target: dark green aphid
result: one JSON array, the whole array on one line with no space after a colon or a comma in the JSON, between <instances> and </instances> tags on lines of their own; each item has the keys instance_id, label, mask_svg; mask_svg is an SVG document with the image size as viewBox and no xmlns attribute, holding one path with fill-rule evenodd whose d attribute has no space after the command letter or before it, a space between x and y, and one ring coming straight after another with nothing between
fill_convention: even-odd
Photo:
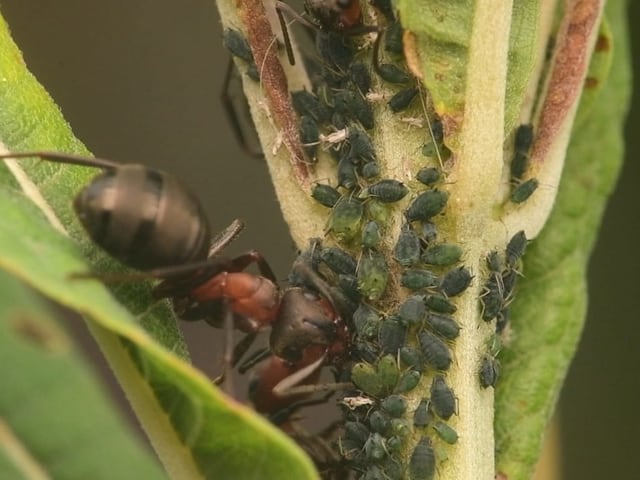
<instances>
[{"instance_id":1,"label":"dark green aphid","mask_svg":"<svg viewBox=\"0 0 640 480\"><path fill-rule=\"evenodd\" d=\"M362 295L370 300L376 300L380 298L384 292L387 286L389 271L384 255L373 250L369 250L362 255L357 271L358 287Z\"/></svg>"},{"instance_id":2,"label":"dark green aphid","mask_svg":"<svg viewBox=\"0 0 640 480\"><path fill-rule=\"evenodd\" d=\"M364 448L365 454L367 459L374 462L378 462L384 458L387 454L386 450L385 439L378 433L372 433L369 437L365 444Z\"/></svg>"},{"instance_id":3,"label":"dark green aphid","mask_svg":"<svg viewBox=\"0 0 640 480\"><path fill-rule=\"evenodd\" d=\"M360 293L357 286L357 279L355 275L339 274L338 277L338 287L341 292L350 300L359 304L361 297ZM356 306L350 311L353 311L358 307Z\"/></svg>"},{"instance_id":4,"label":"dark green aphid","mask_svg":"<svg viewBox=\"0 0 640 480\"><path fill-rule=\"evenodd\" d=\"M360 91L361 95L366 95L371 88L371 78L368 67L362 62L358 61L352 63L349 67L349 78L353 83Z\"/></svg>"},{"instance_id":5,"label":"dark green aphid","mask_svg":"<svg viewBox=\"0 0 640 480\"><path fill-rule=\"evenodd\" d=\"M376 397L382 393L384 389L375 367L367 363L359 362L354 365L351 370L351 378L353 383L361 390L368 395Z\"/></svg>"},{"instance_id":6,"label":"dark green aphid","mask_svg":"<svg viewBox=\"0 0 640 480\"><path fill-rule=\"evenodd\" d=\"M444 422L437 420L432 426L434 430L442 440L449 444L455 444L458 440L458 434L454 429Z\"/></svg>"},{"instance_id":7,"label":"dark green aphid","mask_svg":"<svg viewBox=\"0 0 640 480\"><path fill-rule=\"evenodd\" d=\"M396 393L403 393L408 392L414 389L417 385L421 377L421 373L416 370L410 370L402 375L394 391Z\"/></svg>"},{"instance_id":8,"label":"dark green aphid","mask_svg":"<svg viewBox=\"0 0 640 480\"><path fill-rule=\"evenodd\" d=\"M380 317L371 307L361 302L353 315L353 320L356 330L357 335L362 338L371 339L377 337L379 328L381 321Z\"/></svg>"},{"instance_id":9,"label":"dark green aphid","mask_svg":"<svg viewBox=\"0 0 640 480\"><path fill-rule=\"evenodd\" d=\"M424 242L428 244L432 243L436 240L437 236L437 226L433 223L425 220L422 224L422 238Z\"/></svg>"},{"instance_id":10,"label":"dark green aphid","mask_svg":"<svg viewBox=\"0 0 640 480\"><path fill-rule=\"evenodd\" d=\"M373 220L366 223L362 230L362 246L365 248L375 248L379 246L381 236L379 224Z\"/></svg>"},{"instance_id":11,"label":"dark green aphid","mask_svg":"<svg viewBox=\"0 0 640 480\"><path fill-rule=\"evenodd\" d=\"M511 192L510 199L513 203L517 203L517 204L525 202L535 191L539 185L538 179L532 178L515 187Z\"/></svg>"},{"instance_id":12,"label":"dark green aphid","mask_svg":"<svg viewBox=\"0 0 640 480\"><path fill-rule=\"evenodd\" d=\"M419 261L421 246L419 237L412 228L410 224L407 223L402 226L401 231L394 249L394 258L400 265L407 266L413 265Z\"/></svg>"},{"instance_id":13,"label":"dark green aphid","mask_svg":"<svg viewBox=\"0 0 640 480\"><path fill-rule=\"evenodd\" d=\"M380 466L376 465L371 465L367 463L367 468L364 474L358 480L386 480L386 478L383 470Z\"/></svg>"},{"instance_id":14,"label":"dark green aphid","mask_svg":"<svg viewBox=\"0 0 640 480\"><path fill-rule=\"evenodd\" d=\"M255 65L254 58L251 49L247 40L238 30L232 29L225 29L223 35L223 43L226 49L233 55L245 61L250 65Z\"/></svg>"},{"instance_id":15,"label":"dark green aphid","mask_svg":"<svg viewBox=\"0 0 640 480\"><path fill-rule=\"evenodd\" d=\"M355 165L352 160L348 155L343 155L341 159L339 160L337 168L337 174L338 186L344 187L345 189L350 190L356 186L357 182L357 178L356 169Z\"/></svg>"},{"instance_id":16,"label":"dark green aphid","mask_svg":"<svg viewBox=\"0 0 640 480\"><path fill-rule=\"evenodd\" d=\"M351 127L353 128L349 128L348 141L350 148L349 153L349 157L357 161L361 160L366 161L375 161L376 159L375 151L370 136L360 129Z\"/></svg>"},{"instance_id":17,"label":"dark green aphid","mask_svg":"<svg viewBox=\"0 0 640 480\"><path fill-rule=\"evenodd\" d=\"M368 428L363 424L359 422L347 421L345 424L345 432L343 437L343 441L347 440L351 442L358 448L362 448L369 437L370 433Z\"/></svg>"},{"instance_id":18,"label":"dark green aphid","mask_svg":"<svg viewBox=\"0 0 640 480\"><path fill-rule=\"evenodd\" d=\"M433 186L441 180L441 172L438 168L432 167L426 167L419 170L416 175L416 179L425 185L429 186Z\"/></svg>"},{"instance_id":19,"label":"dark green aphid","mask_svg":"<svg viewBox=\"0 0 640 480\"><path fill-rule=\"evenodd\" d=\"M323 262L334 272L338 274L354 275L356 273L357 263L354 257L347 252L336 247L326 247L321 250L320 257Z\"/></svg>"},{"instance_id":20,"label":"dark green aphid","mask_svg":"<svg viewBox=\"0 0 640 480\"><path fill-rule=\"evenodd\" d=\"M523 124L518 127L515 136L515 141L514 156L511 165L511 177L516 180L521 179L527 169L528 165L529 151L533 142L533 126L530 124Z\"/></svg>"},{"instance_id":21,"label":"dark green aphid","mask_svg":"<svg viewBox=\"0 0 640 480\"><path fill-rule=\"evenodd\" d=\"M404 478L404 474L402 465L397 461L392 458L389 458L383 461L382 465L385 475L384 480L401 480ZM387 446L389 450L397 453L400 449L396 449L394 443L396 438L403 444L402 440L397 437L391 437L387 442Z\"/></svg>"},{"instance_id":22,"label":"dark green aphid","mask_svg":"<svg viewBox=\"0 0 640 480\"><path fill-rule=\"evenodd\" d=\"M409 460L409 476L410 480L431 480L434 478L435 468L435 455L429 438L423 436L415 448Z\"/></svg>"},{"instance_id":23,"label":"dark green aphid","mask_svg":"<svg viewBox=\"0 0 640 480\"><path fill-rule=\"evenodd\" d=\"M345 114L334 111L332 111L330 122L332 127L338 130L341 130L348 127L349 120Z\"/></svg>"},{"instance_id":24,"label":"dark green aphid","mask_svg":"<svg viewBox=\"0 0 640 480\"><path fill-rule=\"evenodd\" d=\"M407 195L408 189L403 183L393 179L383 179L371 185L367 188L368 195L375 197L380 201L384 203L391 203L399 201Z\"/></svg>"},{"instance_id":25,"label":"dark green aphid","mask_svg":"<svg viewBox=\"0 0 640 480\"><path fill-rule=\"evenodd\" d=\"M408 83L410 79L410 75L404 70L393 64L385 63L383 64L379 64L376 73L384 80L389 83L403 85Z\"/></svg>"},{"instance_id":26,"label":"dark green aphid","mask_svg":"<svg viewBox=\"0 0 640 480\"><path fill-rule=\"evenodd\" d=\"M419 341L423 356L426 363L435 369L445 371L449 369L452 361L451 353L448 347L440 338L429 332L424 331L419 334Z\"/></svg>"},{"instance_id":27,"label":"dark green aphid","mask_svg":"<svg viewBox=\"0 0 640 480\"><path fill-rule=\"evenodd\" d=\"M330 67L335 67L327 69L332 71L337 69L340 72L346 72L350 64L353 62L355 54L355 48L352 43L344 33L321 29L316 32L316 47L319 57Z\"/></svg>"},{"instance_id":28,"label":"dark green aphid","mask_svg":"<svg viewBox=\"0 0 640 480\"><path fill-rule=\"evenodd\" d=\"M473 278L468 270L464 267L459 267L446 273L441 282L440 287L443 293L448 297L453 297L459 295L467 289L471 282L472 278Z\"/></svg>"},{"instance_id":29,"label":"dark green aphid","mask_svg":"<svg viewBox=\"0 0 640 480\"><path fill-rule=\"evenodd\" d=\"M440 375L436 375L433 380L430 391L430 396L431 406L434 412L440 417L445 420L447 420L455 413L456 407L456 400L454 392L446 383L444 377Z\"/></svg>"},{"instance_id":30,"label":"dark green aphid","mask_svg":"<svg viewBox=\"0 0 640 480\"><path fill-rule=\"evenodd\" d=\"M354 239L359 235L364 212L364 208L361 201L350 196L343 196L335 205L330 214L328 224L328 230L333 233L338 240L348 242Z\"/></svg>"},{"instance_id":31,"label":"dark green aphid","mask_svg":"<svg viewBox=\"0 0 640 480\"><path fill-rule=\"evenodd\" d=\"M384 435L390 430L391 420L388 414L381 411L376 410L370 414L369 419L369 425L372 431Z\"/></svg>"},{"instance_id":32,"label":"dark green aphid","mask_svg":"<svg viewBox=\"0 0 640 480\"><path fill-rule=\"evenodd\" d=\"M425 305L431 310L440 313L448 314L452 314L457 311L457 307L452 303L445 297L440 295L428 295L425 299Z\"/></svg>"},{"instance_id":33,"label":"dark green aphid","mask_svg":"<svg viewBox=\"0 0 640 480\"><path fill-rule=\"evenodd\" d=\"M386 225L390 217L390 210L388 205L378 201L374 198L370 198L366 203L367 213L369 218L373 219L381 225Z\"/></svg>"},{"instance_id":34,"label":"dark green aphid","mask_svg":"<svg viewBox=\"0 0 640 480\"><path fill-rule=\"evenodd\" d=\"M369 130L374 127L374 119L373 110L371 105L359 92L355 92L352 104L353 113L355 117L365 129Z\"/></svg>"},{"instance_id":35,"label":"dark green aphid","mask_svg":"<svg viewBox=\"0 0 640 480\"><path fill-rule=\"evenodd\" d=\"M483 358L479 374L480 382L482 388L494 387L498 379L500 371L500 364L497 359L491 356L487 355Z\"/></svg>"},{"instance_id":36,"label":"dark green aphid","mask_svg":"<svg viewBox=\"0 0 640 480\"><path fill-rule=\"evenodd\" d=\"M418 220L425 221L429 220L443 210L446 205L448 198L448 193L444 191L434 190L430 190L420 194L410 205L405 213L406 218L409 222Z\"/></svg>"},{"instance_id":37,"label":"dark green aphid","mask_svg":"<svg viewBox=\"0 0 640 480\"><path fill-rule=\"evenodd\" d=\"M398 395L391 395L382 400L381 405L382 409L389 414L392 418L399 418L405 413L407 406L406 400L402 396Z\"/></svg>"},{"instance_id":38,"label":"dark green aphid","mask_svg":"<svg viewBox=\"0 0 640 480\"><path fill-rule=\"evenodd\" d=\"M318 124L322 124L328 122L331 117L331 113L327 106L323 104L321 100L312 93L305 90L300 90L291 92L292 101L292 105L295 111L301 116L307 115L313 118Z\"/></svg>"},{"instance_id":39,"label":"dark green aphid","mask_svg":"<svg viewBox=\"0 0 640 480\"><path fill-rule=\"evenodd\" d=\"M498 273L502 271L502 263L500 259L499 254L495 249L487 255L486 260L487 265L488 269L492 272Z\"/></svg>"},{"instance_id":40,"label":"dark green aphid","mask_svg":"<svg viewBox=\"0 0 640 480\"><path fill-rule=\"evenodd\" d=\"M361 170L361 174L363 178L368 180L380 176L380 168L378 163L374 161L370 161L363 165Z\"/></svg>"},{"instance_id":41,"label":"dark green aphid","mask_svg":"<svg viewBox=\"0 0 640 480\"><path fill-rule=\"evenodd\" d=\"M380 325L379 334L379 343L384 353L388 353L394 355L396 355L399 349L403 346L406 341L407 329L397 318L390 316L383 320Z\"/></svg>"},{"instance_id":42,"label":"dark green aphid","mask_svg":"<svg viewBox=\"0 0 640 480\"><path fill-rule=\"evenodd\" d=\"M394 22L395 20L394 10L391 3L391 0L371 0L370 4L382 13L388 22Z\"/></svg>"},{"instance_id":43,"label":"dark green aphid","mask_svg":"<svg viewBox=\"0 0 640 480\"><path fill-rule=\"evenodd\" d=\"M377 365L378 378L383 392L389 393L394 389L399 379L399 369L394 356L390 355L384 355L379 361Z\"/></svg>"},{"instance_id":44,"label":"dark green aphid","mask_svg":"<svg viewBox=\"0 0 640 480\"><path fill-rule=\"evenodd\" d=\"M411 367L417 371L422 371L424 368L424 361L423 356L420 350L414 347L410 346L404 346L400 348L400 359L403 364L407 366Z\"/></svg>"},{"instance_id":45,"label":"dark green aphid","mask_svg":"<svg viewBox=\"0 0 640 480\"><path fill-rule=\"evenodd\" d=\"M354 343L353 350L353 357L354 359L363 361L367 363L372 364L378 359L381 353L377 344L371 341L356 339Z\"/></svg>"},{"instance_id":46,"label":"dark green aphid","mask_svg":"<svg viewBox=\"0 0 640 480\"><path fill-rule=\"evenodd\" d=\"M407 298L400 306L398 310L398 318L406 325L415 325L421 323L424 319L426 315L426 307L423 300L423 296L415 295Z\"/></svg>"},{"instance_id":47,"label":"dark green aphid","mask_svg":"<svg viewBox=\"0 0 640 480\"><path fill-rule=\"evenodd\" d=\"M519 259L523 256L527 245L527 239L524 231L523 230L516 233L510 240L507 245L506 250L506 263L509 268L515 268Z\"/></svg>"},{"instance_id":48,"label":"dark green aphid","mask_svg":"<svg viewBox=\"0 0 640 480\"><path fill-rule=\"evenodd\" d=\"M462 249L459 245L450 243L444 243L435 245L428 248L424 251L421 257L422 262L432 265L443 266L451 265L459 261L462 255Z\"/></svg>"},{"instance_id":49,"label":"dark green aphid","mask_svg":"<svg viewBox=\"0 0 640 480\"><path fill-rule=\"evenodd\" d=\"M422 400L419 404L414 413L413 420L414 426L418 428L423 428L428 426L432 422L433 418L428 408L430 402L426 400Z\"/></svg>"},{"instance_id":50,"label":"dark green aphid","mask_svg":"<svg viewBox=\"0 0 640 480\"><path fill-rule=\"evenodd\" d=\"M411 87L402 90L393 95L391 99L388 102L390 109L395 113L402 111L409 107L409 106L416 97L419 91L418 87Z\"/></svg>"},{"instance_id":51,"label":"dark green aphid","mask_svg":"<svg viewBox=\"0 0 640 480\"><path fill-rule=\"evenodd\" d=\"M502 272L501 278L498 282L502 285L502 297L505 299L510 299L517 282L518 276L518 271L514 268L509 268Z\"/></svg>"},{"instance_id":52,"label":"dark green aphid","mask_svg":"<svg viewBox=\"0 0 640 480\"><path fill-rule=\"evenodd\" d=\"M425 288L433 287L437 285L439 281L438 277L431 271L424 269L408 269L403 272L400 279L400 282L403 287L413 290L419 290Z\"/></svg>"},{"instance_id":53,"label":"dark green aphid","mask_svg":"<svg viewBox=\"0 0 640 480\"><path fill-rule=\"evenodd\" d=\"M503 306L504 302L502 289L500 283L501 278L498 273L492 273L484 286L484 291L480 299L482 304L482 319L487 322L490 321L498 315Z\"/></svg>"},{"instance_id":54,"label":"dark green aphid","mask_svg":"<svg viewBox=\"0 0 640 480\"><path fill-rule=\"evenodd\" d=\"M384 32L384 41L385 45L384 47L387 52L398 55L403 55L403 43L402 41L403 29L399 21L396 21L388 24Z\"/></svg>"},{"instance_id":55,"label":"dark green aphid","mask_svg":"<svg viewBox=\"0 0 640 480\"><path fill-rule=\"evenodd\" d=\"M324 184L315 184L312 190L312 197L321 204L327 207L331 208L337 203L341 196L339 191L332 187L328 185Z\"/></svg>"},{"instance_id":56,"label":"dark green aphid","mask_svg":"<svg viewBox=\"0 0 640 480\"><path fill-rule=\"evenodd\" d=\"M318 148L319 136L319 129L317 123L309 116L304 115L300 119L300 130L299 128L300 139L306 154L312 160L315 162Z\"/></svg>"},{"instance_id":57,"label":"dark green aphid","mask_svg":"<svg viewBox=\"0 0 640 480\"><path fill-rule=\"evenodd\" d=\"M398 436L392 436L387 439L387 449L390 455L394 455L400 452L405 442L405 438Z\"/></svg>"},{"instance_id":58,"label":"dark green aphid","mask_svg":"<svg viewBox=\"0 0 640 480\"><path fill-rule=\"evenodd\" d=\"M426 320L426 322L430 329L447 340L455 340L459 335L460 327L456 321L451 317L438 314L428 314Z\"/></svg>"}]
</instances>

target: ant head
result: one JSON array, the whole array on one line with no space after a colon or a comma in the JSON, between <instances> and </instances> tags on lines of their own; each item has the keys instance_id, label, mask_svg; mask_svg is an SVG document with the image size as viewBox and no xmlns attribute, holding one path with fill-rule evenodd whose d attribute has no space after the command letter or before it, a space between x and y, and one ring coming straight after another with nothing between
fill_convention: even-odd
<instances>
[{"instance_id":1,"label":"ant head","mask_svg":"<svg viewBox=\"0 0 640 480\"><path fill-rule=\"evenodd\" d=\"M305 7L311 16L316 19L321 29L329 31L342 32L346 32L360 26L362 22L362 13L360 4L360 0L306 0Z\"/></svg>"}]
</instances>

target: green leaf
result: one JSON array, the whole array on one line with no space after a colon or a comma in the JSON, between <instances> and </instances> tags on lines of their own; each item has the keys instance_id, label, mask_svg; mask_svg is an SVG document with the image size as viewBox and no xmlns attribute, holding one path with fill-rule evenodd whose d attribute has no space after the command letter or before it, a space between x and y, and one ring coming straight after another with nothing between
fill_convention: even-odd
<instances>
[{"instance_id":1,"label":"green leaf","mask_svg":"<svg viewBox=\"0 0 640 480\"><path fill-rule=\"evenodd\" d=\"M117 377L167 471L171 477L183 479L198 478L316 478L311 462L289 438L261 417L218 392L207 378L184 361L180 335L165 305L146 312L150 304L147 285L127 285L117 291L130 310L144 314L142 318L133 317L98 281L70 280L69 274L88 269L75 243L51 228L40 210L19 192L4 168L0 168L0 203L3 213L0 217L0 266L56 301L85 315L90 329ZM82 154L84 150L73 136L50 98L25 69L19 52L10 39L5 23L0 23L0 140L11 150L30 150L43 149ZM87 182L92 172L87 169L44 162L33 166L24 161L24 170L36 189L28 195L32 200L42 193L44 210L51 209L75 237L83 238L70 206L74 193ZM115 268L112 263L96 253L84 240L81 248L96 261L93 268L99 271Z\"/></svg>"},{"instance_id":2,"label":"green leaf","mask_svg":"<svg viewBox=\"0 0 640 480\"><path fill-rule=\"evenodd\" d=\"M609 1L606 13L613 28L615 53L610 76L597 100L587 97L582 101L593 102L588 120L582 122L574 131L556 204L550 219L525 256L524 276L513 309L513 340L500 354L503 376L496 392L496 442L498 470L506 473L509 479L529 479L538 457L543 433L554 407L564 378L580 337L586 313L586 270L607 200L615 184L623 156L622 131L630 93L630 75L624 1Z\"/></svg>"},{"instance_id":3,"label":"green leaf","mask_svg":"<svg viewBox=\"0 0 640 480\"><path fill-rule=\"evenodd\" d=\"M3 393L0 397L0 478L90 478L94 479L135 478L155 479L164 477L158 465L136 441L122 419L107 400L107 395L92 377L85 360L73 348L72 341L50 316L41 299L14 278L0 270L0 290L4 293L0 298L0 376L3 380Z\"/></svg>"}]
</instances>

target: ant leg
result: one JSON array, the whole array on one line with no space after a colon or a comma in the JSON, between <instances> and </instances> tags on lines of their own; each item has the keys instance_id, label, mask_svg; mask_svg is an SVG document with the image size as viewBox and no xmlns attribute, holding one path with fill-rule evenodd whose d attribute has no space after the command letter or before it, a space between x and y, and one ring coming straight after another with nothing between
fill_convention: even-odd
<instances>
[{"instance_id":1,"label":"ant leg","mask_svg":"<svg viewBox=\"0 0 640 480\"><path fill-rule=\"evenodd\" d=\"M256 263L262 276L265 277L275 283L277 282L276 276L268 263L262 254L255 250L250 251L245 253L230 260L229 265L229 271L239 272L244 270L253 263Z\"/></svg>"},{"instance_id":2,"label":"ant leg","mask_svg":"<svg viewBox=\"0 0 640 480\"><path fill-rule=\"evenodd\" d=\"M251 156L255 158L264 158L264 154L260 147L251 144L245 134L246 130L240 119L241 117L238 109L239 105L234 105L230 91L233 75L235 68L233 60L230 56L225 75L221 97L221 101L227 117L237 142ZM248 109L249 107L243 92L238 92L243 96L244 100L242 107ZM256 141L254 136L254 140L258 146L260 141Z\"/></svg>"},{"instance_id":3,"label":"ant leg","mask_svg":"<svg viewBox=\"0 0 640 480\"><path fill-rule=\"evenodd\" d=\"M276 12L280 25L283 37L285 48L290 65L295 66L295 58L285 18L283 12L285 10L294 18L299 17L297 13L288 5L285 3L280 1L276 1L275 4L276 8Z\"/></svg>"},{"instance_id":4,"label":"ant leg","mask_svg":"<svg viewBox=\"0 0 640 480\"><path fill-rule=\"evenodd\" d=\"M225 332L225 341L223 361L223 375L222 388L230 397L235 397L235 391L231 371L234 352L234 315L230 308L225 304L224 330Z\"/></svg>"},{"instance_id":5,"label":"ant leg","mask_svg":"<svg viewBox=\"0 0 640 480\"><path fill-rule=\"evenodd\" d=\"M284 397L302 394L309 394L324 391L332 392L351 389L355 387L352 382L339 382L320 384L301 385L288 388L279 388L284 385L287 380L286 378L274 387L273 392L280 397Z\"/></svg>"},{"instance_id":6,"label":"ant leg","mask_svg":"<svg viewBox=\"0 0 640 480\"><path fill-rule=\"evenodd\" d=\"M257 337L258 333L257 331L255 332L247 333L234 347L231 361L231 365L235 367L254 342ZM240 371L241 374L245 372Z\"/></svg>"},{"instance_id":7,"label":"ant leg","mask_svg":"<svg viewBox=\"0 0 640 480\"><path fill-rule=\"evenodd\" d=\"M272 355L271 349L267 348L262 349L258 350L249 356L238 368L239 373L243 374L247 372L251 368L260 363Z\"/></svg>"},{"instance_id":8,"label":"ant leg","mask_svg":"<svg viewBox=\"0 0 640 480\"><path fill-rule=\"evenodd\" d=\"M24 152L0 154L0 159L15 159L33 157L58 163L63 163L91 167L107 169L114 169L120 167L121 165L110 160L56 152L40 151L36 151L32 152Z\"/></svg>"}]
</instances>

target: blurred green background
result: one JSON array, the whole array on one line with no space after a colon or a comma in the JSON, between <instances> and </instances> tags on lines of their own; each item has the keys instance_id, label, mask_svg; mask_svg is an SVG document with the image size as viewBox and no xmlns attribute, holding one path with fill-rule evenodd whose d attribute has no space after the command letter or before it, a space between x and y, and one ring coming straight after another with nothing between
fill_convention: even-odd
<instances>
[{"instance_id":1,"label":"blurred green background","mask_svg":"<svg viewBox=\"0 0 640 480\"><path fill-rule=\"evenodd\" d=\"M213 0L120 0L98 1L76 0L1 0L0 8L25 56L29 68L57 101L76 133L96 155L126 162L139 162L161 167L177 174L202 199L216 230L237 216L246 219L249 228L230 250L231 255L255 247L264 253L281 279L285 277L295 250L281 218L264 163L248 156L236 143L221 106L220 93L229 55L222 49L221 30ZM634 96L626 128L627 147L626 162L617 189L610 202L590 268L589 316L580 348L565 385L560 403L562 478L566 480L611 478L622 479L640 478L640 455L635 454L640 438L640 286L640 250L636 241L640 232L640 166L634 161L640 150L640 135L633 134L640 126L640 103ZM207 326L189 324L185 326L195 362L211 373L216 372L215 337L220 337ZM79 320L73 325L110 383L114 382ZM629 19L640 18L640 4L631 1ZM640 49L640 30L632 32L633 53ZM114 387L113 394L124 407L118 388Z\"/></svg>"}]
</instances>

